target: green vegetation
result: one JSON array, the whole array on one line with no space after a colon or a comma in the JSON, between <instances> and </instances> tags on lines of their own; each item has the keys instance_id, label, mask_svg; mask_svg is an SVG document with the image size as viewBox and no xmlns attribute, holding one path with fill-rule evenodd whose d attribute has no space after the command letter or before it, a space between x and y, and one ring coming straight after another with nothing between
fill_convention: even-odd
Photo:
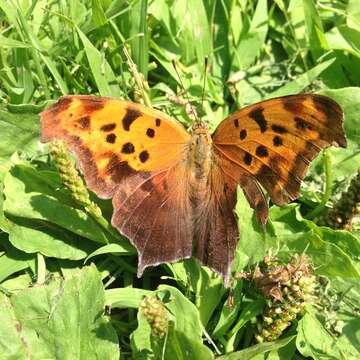
<instances>
[{"instance_id":1,"label":"green vegetation","mask_svg":"<svg viewBox=\"0 0 360 360\"><path fill-rule=\"evenodd\" d=\"M359 180L353 181L350 193L345 192L360 167L360 6L358 0L257 0L152 0L0 0L0 280L0 359L210 359L358 359L360 351L359 315L360 269ZM212 130L224 117L236 109L266 98L308 91L329 95L341 105L345 113L346 149L328 149L313 162L298 201L283 207L271 206L269 223L265 230L256 223L253 212L239 190L237 208L241 234L233 267L234 273L231 289L224 289L221 279L192 259L148 269L140 280L136 278L137 255L127 240L110 226L112 204L82 190L80 180L73 171L63 185L57 166L71 163L56 143L50 147L40 143L39 112L63 94L94 94L148 102L189 126L191 122L183 106L171 101L171 96L185 97L171 60L176 62L187 95ZM302 262L306 253L305 278L299 279L293 270L287 270L291 284L282 278L279 300L264 289L252 274L258 263L266 282L278 266L282 269ZM205 56L209 59L204 104L201 108ZM340 198L339 216L326 214ZM339 217L342 223L333 226L336 230L318 225L335 223ZM132 60L142 76L133 78ZM56 165L49 152L62 154ZM124 56L125 45L131 57Z\"/></svg>"}]
</instances>

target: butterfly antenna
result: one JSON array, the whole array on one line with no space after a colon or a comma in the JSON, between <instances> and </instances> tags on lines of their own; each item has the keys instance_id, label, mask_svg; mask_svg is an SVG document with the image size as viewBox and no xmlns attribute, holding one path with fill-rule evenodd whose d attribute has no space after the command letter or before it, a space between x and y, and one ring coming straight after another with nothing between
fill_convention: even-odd
<instances>
[{"instance_id":1,"label":"butterfly antenna","mask_svg":"<svg viewBox=\"0 0 360 360\"><path fill-rule=\"evenodd\" d=\"M205 93L206 82L207 74L208 61L208 57L206 56L204 60L204 77L203 84L202 95L201 104L201 108L203 108L203 105Z\"/></svg>"},{"instance_id":2,"label":"butterfly antenna","mask_svg":"<svg viewBox=\"0 0 360 360\"><path fill-rule=\"evenodd\" d=\"M200 122L200 120L198 117L196 110L191 103L187 92L186 91L181 78L178 72L177 67L175 61L175 59L173 59L172 62L172 64L178 77L180 84L184 93L184 96L186 96L186 98L191 110L190 109L191 113L195 119L195 122Z\"/></svg>"}]
</instances>

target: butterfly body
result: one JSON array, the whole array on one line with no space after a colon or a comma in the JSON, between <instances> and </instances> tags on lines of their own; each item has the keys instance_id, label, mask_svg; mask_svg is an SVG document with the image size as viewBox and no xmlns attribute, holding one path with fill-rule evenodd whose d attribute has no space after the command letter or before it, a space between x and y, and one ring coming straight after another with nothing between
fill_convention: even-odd
<instances>
[{"instance_id":1,"label":"butterfly body","mask_svg":"<svg viewBox=\"0 0 360 360\"><path fill-rule=\"evenodd\" d=\"M213 158L212 139L207 127L204 123L197 123L193 126L189 152L187 155L188 159L189 172L190 176L189 181L189 186L191 190L191 195L193 199L193 204L196 204L204 202L209 189L208 188L210 171L213 163Z\"/></svg>"},{"instance_id":2,"label":"butterfly body","mask_svg":"<svg viewBox=\"0 0 360 360\"><path fill-rule=\"evenodd\" d=\"M138 104L114 99L91 96L66 96L41 114L42 126L42 141L46 142L55 139L63 140L77 157L88 187L101 197L112 200L114 211L111 222L137 249L139 254L138 277L146 267L194 256L203 264L208 266L224 276L227 286L239 233L237 219L234 212L238 184L242 189L260 224L266 224L268 216L268 204L261 187L266 189L273 203L279 205L286 204L298 196L301 182L305 175L311 160L325 147L332 145L346 147L346 141L342 127L343 113L338 104L330 98L314 94L301 94L272 99L243 108L227 117L211 135L205 123L195 121L190 134L178 123L161 112Z\"/></svg>"}]
</instances>

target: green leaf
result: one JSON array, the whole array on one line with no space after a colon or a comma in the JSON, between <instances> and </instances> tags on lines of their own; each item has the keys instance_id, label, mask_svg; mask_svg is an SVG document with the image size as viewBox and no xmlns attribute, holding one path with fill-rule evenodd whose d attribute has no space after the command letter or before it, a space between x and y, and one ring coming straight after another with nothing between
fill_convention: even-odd
<instances>
[{"instance_id":1,"label":"green leaf","mask_svg":"<svg viewBox=\"0 0 360 360\"><path fill-rule=\"evenodd\" d=\"M347 23L352 27L358 29L356 30L360 30L360 9L358 5L359 5L357 0L350 0L347 2L346 13Z\"/></svg>"},{"instance_id":2,"label":"green leaf","mask_svg":"<svg viewBox=\"0 0 360 360\"><path fill-rule=\"evenodd\" d=\"M355 315L352 319L347 318L343 328L340 336L337 341L337 344L339 348L345 355L347 359L352 359L352 358L356 359L360 353L360 321L359 317Z\"/></svg>"},{"instance_id":3,"label":"green leaf","mask_svg":"<svg viewBox=\"0 0 360 360\"><path fill-rule=\"evenodd\" d=\"M96 250L90 254L89 254L85 260L86 263L87 261L93 257L104 254L129 255L135 254L136 252L134 248L129 245L127 247L126 244L121 244L111 243L113 244L108 244L101 247Z\"/></svg>"},{"instance_id":4,"label":"green leaf","mask_svg":"<svg viewBox=\"0 0 360 360\"><path fill-rule=\"evenodd\" d=\"M130 21L128 25L129 29L130 42L132 50L131 54L135 63L138 67L139 72L142 73L145 79L147 79L149 54L148 47L149 40L148 29L147 21L146 21L148 5L148 0L140 0L134 3L130 11L132 21Z\"/></svg>"},{"instance_id":5,"label":"green leaf","mask_svg":"<svg viewBox=\"0 0 360 360\"><path fill-rule=\"evenodd\" d=\"M104 290L99 273L93 265L81 270L70 279L63 280L59 279L52 281L48 284L16 292L9 299L6 295L0 294L0 311L2 322L0 329L0 352L4 358L22 359L27 357L30 352L33 359L58 358L60 353L63 359L111 359L118 360L120 355L117 336L113 328L104 316Z\"/></svg>"},{"instance_id":6,"label":"green leaf","mask_svg":"<svg viewBox=\"0 0 360 360\"><path fill-rule=\"evenodd\" d=\"M0 284L6 279L12 275L22 270L27 269L32 266L34 269L35 265L35 255L30 255L20 251L8 244L6 247L8 251L0 257ZM4 238L4 234L0 235L1 242L3 245L7 242Z\"/></svg>"},{"instance_id":7,"label":"green leaf","mask_svg":"<svg viewBox=\"0 0 360 360\"><path fill-rule=\"evenodd\" d=\"M298 334L296 340L297 349L302 355L316 360L325 359L331 359L335 360L344 358L340 349L338 348L336 340L330 336L321 324L311 312L307 312L298 324Z\"/></svg>"},{"instance_id":8,"label":"green leaf","mask_svg":"<svg viewBox=\"0 0 360 360\"><path fill-rule=\"evenodd\" d=\"M192 15L189 22L189 26L191 26L192 38L193 45L197 56L198 65L201 70L203 66L204 59L210 55L212 51L211 30L208 18L206 6L206 2L195 0L188 0L188 9L185 10L185 14L190 12ZM179 3L176 0L175 3Z\"/></svg>"},{"instance_id":9,"label":"green leaf","mask_svg":"<svg viewBox=\"0 0 360 360\"><path fill-rule=\"evenodd\" d=\"M30 45L24 42L23 42L9 38L6 37L1 34L0 35L0 47L6 48L4 47L15 48L26 48L30 47Z\"/></svg>"},{"instance_id":10,"label":"green leaf","mask_svg":"<svg viewBox=\"0 0 360 360\"><path fill-rule=\"evenodd\" d=\"M71 197L63 191L59 191L59 186L61 189L61 182L57 176L57 182L53 183L51 176L58 175L47 171L37 171L33 168L27 165L15 165L6 176L4 182L4 193L6 198L4 204L4 211L20 226L30 227L29 219L33 219L35 224L39 224L39 221L46 221L68 230L69 233L59 232L54 228L43 223L44 229L36 227L28 231L33 232L44 231L43 240L49 235L48 241L57 239L60 242L45 243L43 249L40 242L35 239L31 242L21 236L14 246L21 248L25 251L30 251L29 247L35 246L35 250L38 246L45 252L54 250L53 256L63 257L62 251L66 253L73 251L78 252L83 246L79 243L80 239L75 237L71 233L79 235L98 243L108 243L107 236L102 229L87 213L82 210L76 209L69 204ZM24 231L20 228L13 228L14 231ZM62 250L55 250L58 246L62 246ZM26 220L18 220L18 218L25 218ZM83 252L81 257L86 256ZM64 248L68 248L67 252Z\"/></svg>"},{"instance_id":11,"label":"green leaf","mask_svg":"<svg viewBox=\"0 0 360 360\"><path fill-rule=\"evenodd\" d=\"M223 304L219 319L214 330L213 329L212 337L217 338L223 336L229 329L232 325L236 319L239 313L240 309L242 305L242 295L243 297L242 289L242 285L243 285L242 281L238 281L232 291L233 301L233 306L229 305L227 301Z\"/></svg>"},{"instance_id":12,"label":"green leaf","mask_svg":"<svg viewBox=\"0 0 360 360\"><path fill-rule=\"evenodd\" d=\"M176 279L184 284L188 285L190 290L195 293L195 303L199 311L202 324L206 326L209 320L219 303L226 290L223 285L223 278L205 266L201 266L199 262L193 258L168 265L172 271Z\"/></svg>"},{"instance_id":13,"label":"green leaf","mask_svg":"<svg viewBox=\"0 0 360 360\"><path fill-rule=\"evenodd\" d=\"M358 259L360 259L360 239L359 239L351 233L347 231L341 230L335 230L325 227L316 227L315 229L314 223L308 222L310 227L310 223L311 223L312 227L323 239L335 245L345 253L353 260L352 263L360 270L358 262Z\"/></svg>"},{"instance_id":14,"label":"green leaf","mask_svg":"<svg viewBox=\"0 0 360 360\"><path fill-rule=\"evenodd\" d=\"M151 295L154 293L151 291L142 289L132 288L118 288L114 289L108 289L105 291L106 301L106 305L112 308L118 308L122 309L131 308L136 309L139 307L140 303L145 296Z\"/></svg>"},{"instance_id":15,"label":"green leaf","mask_svg":"<svg viewBox=\"0 0 360 360\"><path fill-rule=\"evenodd\" d=\"M57 84L61 91L61 94L64 95L68 94L69 91L66 83L62 78L56 66L56 63L51 60L51 58L40 53L40 56L43 61L44 62L56 81Z\"/></svg>"},{"instance_id":16,"label":"green leaf","mask_svg":"<svg viewBox=\"0 0 360 360\"><path fill-rule=\"evenodd\" d=\"M161 285L157 293L162 292L170 292L170 301L164 304L166 307L174 317L174 326L168 335L167 344L165 352L165 357L170 359L205 360L212 359L213 355L209 348L202 344L202 337L203 327L202 327L198 311L194 305L176 288L166 285Z\"/></svg>"},{"instance_id":17,"label":"green leaf","mask_svg":"<svg viewBox=\"0 0 360 360\"><path fill-rule=\"evenodd\" d=\"M271 222L267 224L266 228L262 228L258 223L255 217L254 210L250 208L250 206L242 190L239 187L238 192L238 199L235 211L238 217L240 237L236 249L236 256L234 260L232 268L236 271L239 271L249 264L252 264L261 260L266 254L269 249L279 247L279 240L274 235Z\"/></svg>"},{"instance_id":18,"label":"green leaf","mask_svg":"<svg viewBox=\"0 0 360 360\"><path fill-rule=\"evenodd\" d=\"M137 359L141 360L145 360L151 358L155 355L155 358L160 358L161 354L159 352L157 347L152 343L151 328L149 323L146 318L141 311L138 311L137 318L138 322L138 326L136 330L132 333L130 339L133 352ZM166 344L162 345L166 347Z\"/></svg>"},{"instance_id":19,"label":"green leaf","mask_svg":"<svg viewBox=\"0 0 360 360\"><path fill-rule=\"evenodd\" d=\"M344 251L331 239L326 239L327 229L323 233L321 228L317 227L314 223L301 217L299 210L298 205L291 205L279 210L275 206L271 210L271 215L275 231L282 245L279 252L281 256L289 256L289 254L296 253L300 254L304 252L310 256L313 263L318 274L334 277L338 276L344 279L360 279L360 274L353 259Z\"/></svg>"},{"instance_id":20,"label":"green leaf","mask_svg":"<svg viewBox=\"0 0 360 360\"><path fill-rule=\"evenodd\" d=\"M237 55L236 62L239 65L240 69L245 69L254 62L255 59L258 55L264 43L268 29L268 21L267 0L259 0L257 4L254 15L251 21L249 31L240 37L238 45L236 47L236 51Z\"/></svg>"},{"instance_id":21,"label":"green leaf","mask_svg":"<svg viewBox=\"0 0 360 360\"><path fill-rule=\"evenodd\" d=\"M226 347L227 351L234 351L234 343L238 334L239 330L245 326L249 321L262 313L264 308L265 303L264 299L259 299L252 301L242 303L242 309L239 318L234 326L228 334L229 338Z\"/></svg>"},{"instance_id":22,"label":"green leaf","mask_svg":"<svg viewBox=\"0 0 360 360\"><path fill-rule=\"evenodd\" d=\"M354 143L357 147L360 141L360 120L358 115L360 111L360 87L346 87L348 88L336 89L332 90L328 89L321 91L321 94L328 96L332 98L340 104L345 114L345 119L344 126L347 139ZM351 150L355 150L354 148Z\"/></svg>"},{"instance_id":23,"label":"green leaf","mask_svg":"<svg viewBox=\"0 0 360 360\"><path fill-rule=\"evenodd\" d=\"M360 122L358 116L360 109L359 103L360 99L360 88L354 87L345 88L332 90L328 89L320 91L320 94L328 96L332 98L339 103L343 110L345 115L344 128L347 140L347 149L330 147L327 151L331 153L333 166L332 167L332 174L335 180L340 181L357 174L360 162L359 142L360 138ZM309 173L315 178L319 176L323 170L323 166L319 166L322 159L319 157L314 160Z\"/></svg>"},{"instance_id":24,"label":"green leaf","mask_svg":"<svg viewBox=\"0 0 360 360\"><path fill-rule=\"evenodd\" d=\"M39 137L39 126L37 114L31 113L26 114L21 114L21 122L19 119L19 114L15 114L7 111L4 108L0 109L0 132L1 136L0 147L0 181L11 165L10 156L18 149L29 154L30 155L35 153Z\"/></svg>"},{"instance_id":25,"label":"green leaf","mask_svg":"<svg viewBox=\"0 0 360 360\"><path fill-rule=\"evenodd\" d=\"M30 286L28 285L33 283L33 279L30 272L24 273L26 274L15 276L17 277L11 277L1 283L0 287L0 291L4 293L6 295L11 295L12 291L17 291L21 290L26 289ZM34 260L34 264L35 266L35 262ZM34 259L35 261L35 256Z\"/></svg>"},{"instance_id":26,"label":"green leaf","mask_svg":"<svg viewBox=\"0 0 360 360\"><path fill-rule=\"evenodd\" d=\"M222 356L217 358L219 360L249 360L260 354L264 354L270 351L279 349L285 346L294 340L295 336L291 336L286 338L272 342L266 342L259 344L251 346L243 350L236 352L228 354Z\"/></svg>"},{"instance_id":27,"label":"green leaf","mask_svg":"<svg viewBox=\"0 0 360 360\"><path fill-rule=\"evenodd\" d=\"M9 217L7 231L9 234L9 240L12 245L18 249L30 254L34 254L38 252L48 257L55 257L61 259L79 260L85 258L89 252L93 250L93 244L84 241L73 233L65 230L56 226L52 226L41 221L16 217Z\"/></svg>"},{"instance_id":28,"label":"green leaf","mask_svg":"<svg viewBox=\"0 0 360 360\"><path fill-rule=\"evenodd\" d=\"M92 0L92 18L94 22L97 27L101 27L102 25L106 24L107 20L105 13L100 0Z\"/></svg>"},{"instance_id":29,"label":"green leaf","mask_svg":"<svg viewBox=\"0 0 360 360\"><path fill-rule=\"evenodd\" d=\"M202 360L213 359L213 355L209 348L202 344L202 334L203 330L198 311L194 305L176 288L166 285L161 285L154 294L163 301L165 306L172 316L171 321L171 325L165 341L165 359ZM148 324L144 324L144 317L138 317L140 320L137 330L132 334L132 347L140 359L149 349L150 345L150 330ZM157 354L159 350L157 346L152 346L152 350Z\"/></svg>"}]
</instances>

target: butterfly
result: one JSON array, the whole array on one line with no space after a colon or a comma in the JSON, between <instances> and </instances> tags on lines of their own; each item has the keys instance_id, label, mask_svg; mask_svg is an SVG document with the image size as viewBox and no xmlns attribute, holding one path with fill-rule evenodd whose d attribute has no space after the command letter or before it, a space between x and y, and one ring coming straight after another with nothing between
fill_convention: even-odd
<instances>
[{"instance_id":1,"label":"butterfly","mask_svg":"<svg viewBox=\"0 0 360 360\"><path fill-rule=\"evenodd\" d=\"M138 251L138 278L142 275L145 268L167 262L173 262L194 256L202 263L222 275L228 285L236 246L239 236L237 217L235 211L237 185L241 187L259 223L265 225L268 219L268 202L264 196L263 187L275 205L283 205L297 198L301 183L311 162L322 149L331 145L346 147L346 141L343 129L343 113L341 107L329 97L309 93L275 98L246 107L233 113L220 123L212 135L209 131L207 125L200 120L194 121L190 133L179 123L160 111L138 104L115 99L93 96L65 96L41 114L41 141L62 140L76 156L88 187L101 198L112 199L113 206L112 225L128 238Z\"/></svg>"}]
</instances>

